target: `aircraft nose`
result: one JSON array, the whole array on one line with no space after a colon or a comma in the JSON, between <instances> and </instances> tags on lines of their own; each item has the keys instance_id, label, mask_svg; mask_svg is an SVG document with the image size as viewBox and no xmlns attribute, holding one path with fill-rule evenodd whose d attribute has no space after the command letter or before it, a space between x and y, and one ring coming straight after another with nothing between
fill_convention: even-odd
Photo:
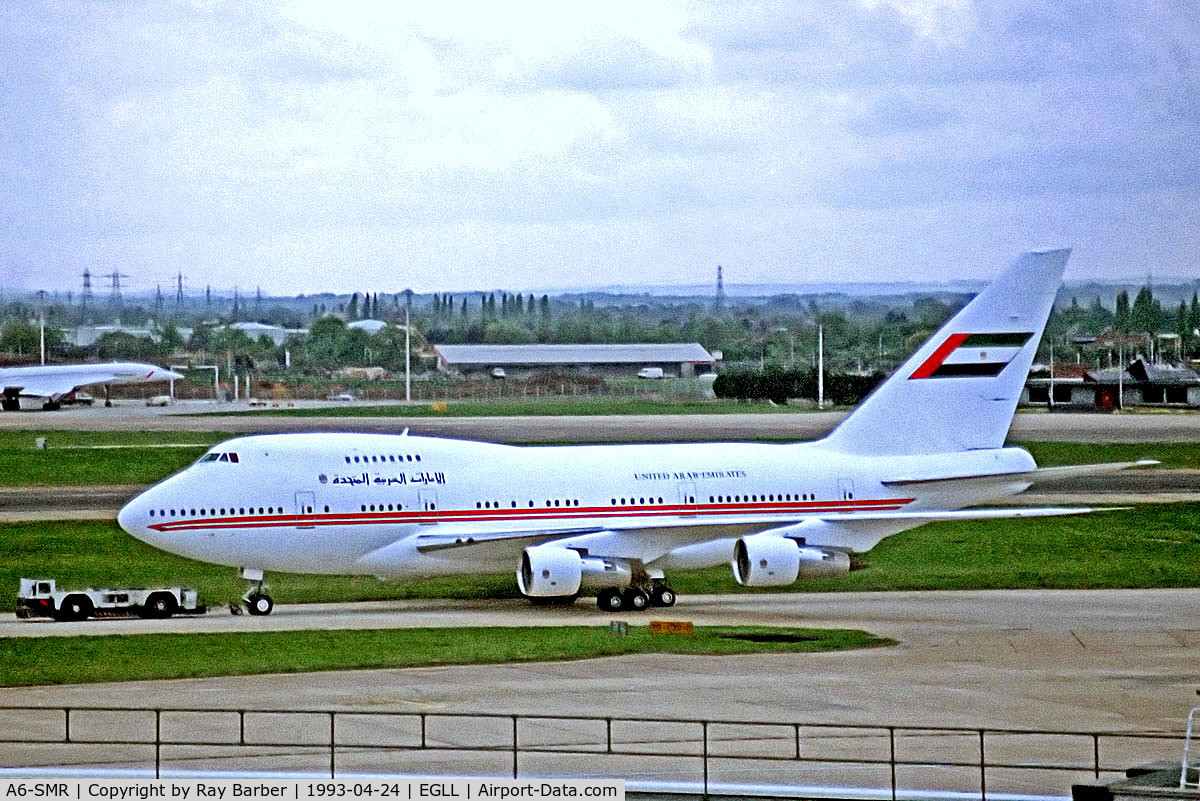
<instances>
[{"instance_id":1,"label":"aircraft nose","mask_svg":"<svg viewBox=\"0 0 1200 801\"><path fill-rule=\"evenodd\" d=\"M148 504L144 493L126 503L117 514L117 521L121 528L129 534L141 540L149 542L151 531L148 527Z\"/></svg>"},{"instance_id":2,"label":"aircraft nose","mask_svg":"<svg viewBox=\"0 0 1200 801\"><path fill-rule=\"evenodd\" d=\"M185 376L177 372L164 369L159 369L155 371L155 378L162 380L182 380Z\"/></svg>"}]
</instances>

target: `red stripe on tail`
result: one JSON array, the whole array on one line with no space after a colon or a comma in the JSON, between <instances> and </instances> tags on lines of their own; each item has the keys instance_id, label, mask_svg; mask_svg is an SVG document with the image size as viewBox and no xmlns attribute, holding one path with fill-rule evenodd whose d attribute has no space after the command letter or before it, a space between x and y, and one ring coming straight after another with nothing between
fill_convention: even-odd
<instances>
[{"instance_id":1,"label":"red stripe on tail","mask_svg":"<svg viewBox=\"0 0 1200 801\"><path fill-rule=\"evenodd\" d=\"M929 378L942 364L950 354L969 338L970 334L952 334L939 346L929 358L910 375L910 379L916 379Z\"/></svg>"}]
</instances>

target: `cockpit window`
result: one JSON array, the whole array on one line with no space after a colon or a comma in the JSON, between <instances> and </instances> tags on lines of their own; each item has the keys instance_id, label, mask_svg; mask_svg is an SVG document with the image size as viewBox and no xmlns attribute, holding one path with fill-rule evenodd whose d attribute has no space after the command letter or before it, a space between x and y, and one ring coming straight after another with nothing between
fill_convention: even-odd
<instances>
[{"instance_id":1,"label":"cockpit window","mask_svg":"<svg viewBox=\"0 0 1200 801\"><path fill-rule=\"evenodd\" d=\"M227 453L209 453L204 455L199 461L202 462L210 462L215 461L239 463L238 453L233 452Z\"/></svg>"},{"instance_id":2,"label":"cockpit window","mask_svg":"<svg viewBox=\"0 0 1200 801\"><path fill-rule=\"evenodd\" d=\"M208 462L215 461L219 458L220 454L214 453L207 453L198 461L203 462Z\"/></svg>"}]
</instances>

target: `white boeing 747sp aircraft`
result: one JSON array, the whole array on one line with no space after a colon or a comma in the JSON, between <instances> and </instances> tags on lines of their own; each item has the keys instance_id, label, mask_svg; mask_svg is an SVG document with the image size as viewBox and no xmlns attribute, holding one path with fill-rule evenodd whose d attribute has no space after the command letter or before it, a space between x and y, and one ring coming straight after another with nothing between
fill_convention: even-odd
<instances>
[{"instance_id":1,"label":"white boeing 747sp aircraft","mask_svg":"<svg viewBox=\"0 0 1200 801\"><path fill-rule=\"evenodd\" d=\"M514 569L521 592L535 601L573 600L582 589L597 589L600 608L611 611L673 605L676 597L664 578L667 571L730 563L735 580L746 586L784 586L801 577L847 573L851 554L868 551L885 537L933 520L1060 515L1090 510L1058 508L964 508L1024 491L1038 475L1117 469L1127 464L1039 470L1026 450L1004 446L1008 428L1062 276L1069 250L1027 253L947 323L823 441L790 444L719 443L521 447L406 435L310 433L241 437L219 444L193 465L134 498L118 514L121 527L155 547L196 559L240 568L252 584L245 601L252 614L268 614L274 604L262 585L263 570L399 577Z\"/></svg>"},{"instance_id":2,"label":"white boeing 747sp aircraft","mask_svg":"<svg viewBox=\"0 0 1200 801\"><path fill-rule=\"evenodd\" d=\"M57 410L64 396L82 387L101 384L105 385L165 381L184 378L179 374L154 365L128 362L90 364L49 365L0 368L0 389L3 393L3 400L0 404L5 412L20 410L20 397L41 398L43 410Z\"/></svg>"}]
</instances>

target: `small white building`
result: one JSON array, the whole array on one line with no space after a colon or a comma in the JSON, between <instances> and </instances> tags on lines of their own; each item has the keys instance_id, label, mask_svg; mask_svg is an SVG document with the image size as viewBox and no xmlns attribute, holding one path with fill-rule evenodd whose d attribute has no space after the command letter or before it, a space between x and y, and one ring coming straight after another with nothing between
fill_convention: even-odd
<instances>
[{"instance_id":1,"label":"small white building","mask_svg":"<svg viewBox=\"0 0 1200 801\"><path fill-rule=\"evenodd\" d=\"M369 334L375 334L387 326L387 322L373 319L363 319L347 323L347 328L355 328L364 330Z\"/></svg>"},{"instance_id":2,"label":"small white building","mask_svg":"<svg viewBox=\"0 0 1200 801\"><path fill-rule=\"evenodd\" d=\"M281 345L292 334L305 335L309 332L305 329L288 329L278 326L254 322L238 322L228 325L230 329L241 331L253 340L257 341L262 336L267 336L277 346Z\"/></svg>"},{"instance_id":3,"label":"small white building","mask_svg":"<svg viewBox=\"0 0 1200 801\"><path fill-rule=\"evenodd\" d=\"M110 333L124 333L137 337L148 337L156 341L160 340L162 332L161 328L154 326L153 321L150 327L140 327L124 326L119 323L106 325L80 326L73 329L67 328L61 330L66 340L77 347L88 347L94 344L103 336ZM185 341L191 336L193 329L185 327L181 327L176 330Z\"/></svg>"},{"instance_id":4,"label":"small white building","mask_svg":"<svg viewBox=\"0 0 1200 801\"><path fill-rule=\"evenodd\" d=\"M510 377L519 377L542 373L574 373L578 374L635 377L644 368L661 368L665 377L693 377L699 373L711 370L715 359L698 343L666 344L543 344L521 345L436 345L438 370L468 376L474 374L490 375L497 367Z\"/></svg>"}]
</instances>

